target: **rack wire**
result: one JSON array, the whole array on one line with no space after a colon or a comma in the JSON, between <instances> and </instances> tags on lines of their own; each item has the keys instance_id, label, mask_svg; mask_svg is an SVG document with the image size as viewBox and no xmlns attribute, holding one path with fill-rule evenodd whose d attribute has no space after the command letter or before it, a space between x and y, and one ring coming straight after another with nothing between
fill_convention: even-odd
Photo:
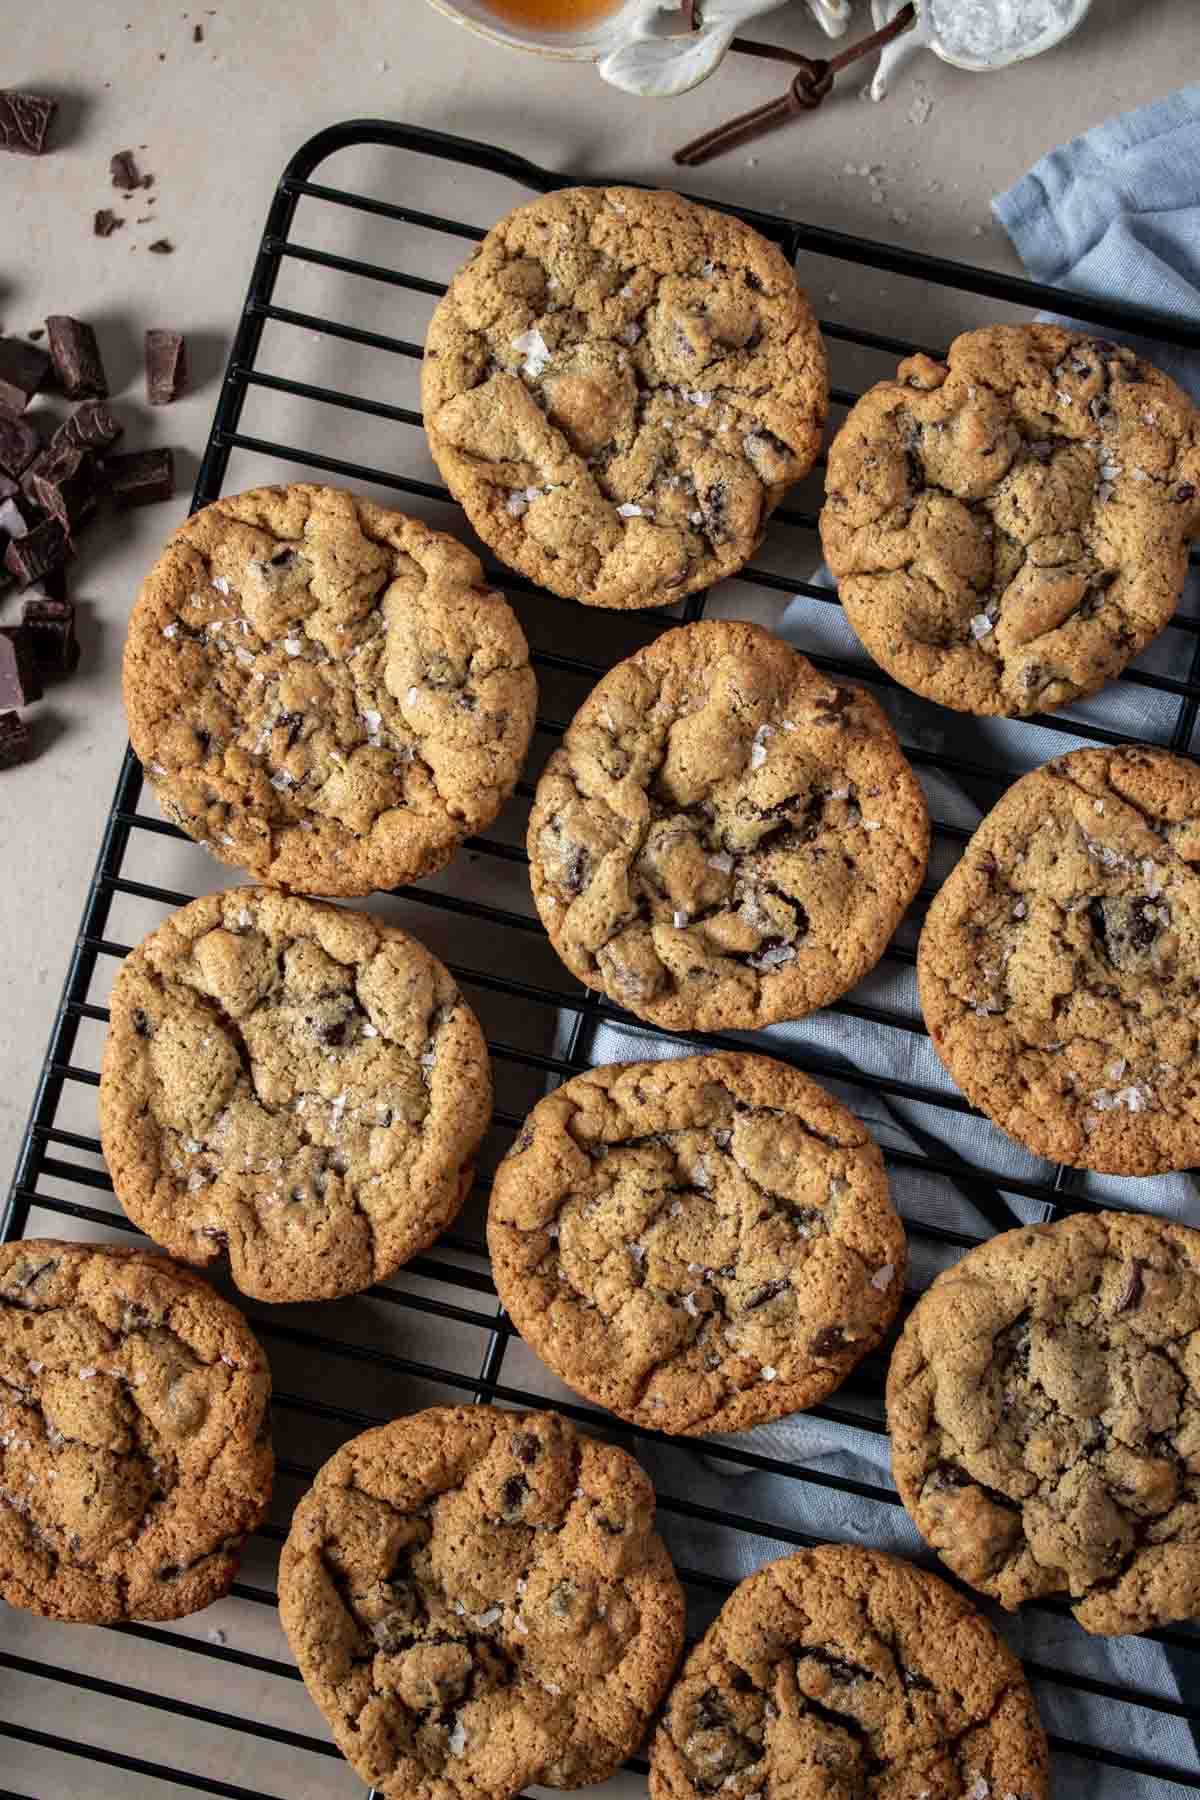
<instances>
[{"instance_id":1,"label":"rack wire","mask_svg":"<svg viewBox=\"0 0 1200 1800\"><path fill-rule=\"evenodd\" d=\"M392 1281L327 1307L247 1308L273 1360L279 1477L272 1519L254 1538L229 1600L190 1621L109 1631L54 1626L8 1611L0 1637L0 1723L7 1793L104 1796L210 1794L244 1800L361 1794L303 1691L275 1617L274 1564L293 1501L337 1442L393 1414L447 1399L557 1407L592 1430L614 1434L655 1466L662 1529L682 1565L692 1630L703 1626L732 1584L729 1571L829 1536L828 1503L847 1504L845 1536L899 1508L893 1488L772 1453L753 1432L730 1442L685 1443L615 1423L562 1388L525 1349L497 1302L482 1237L487 1184L483 1174L457 1226ZM570 181L488 145L418 128L368 120L339 125L309 140L288 163L271 206L195 488L195 506L255 481L327 476L380 494L469 537L426 455L415 389L425 319L453 269L503 209ZM230 878L145 804L139 765L125 754L3 1223L3 1235L138 1236L115 1202L99 1150L94 1099L110 981L128 947L172 908ZM482 1167L491 1168L542 1091L591 1064L597 1031L629 1028L627 1015L573 983L550 950L529 899L522 836L534 781L524 780L509 811L441 877L370 902L413 929L448 962L485 1022L497 1078L497 1112ZM714 610L772 621L788 598L804 596L818 624L812 659L830 672L868 682L891 705L913 763L989 804L1020 770L997 759L982 735L974 754L945 749L934 718L852 650L821 648L820 615L837 597L814 581L817 488L777 514L758 560L737 581L668 614L590 614L492 566L530 635L542 695L531 775L603 670L670 624ZM731 207L801 263L805 285L853 281L862 323L822 320L834 368L834 423L862 387L920 345L878 325L906 312L945 334L980 317L1052 309L1165 346L1200 349L1200 328L747 209ZM1015 1160L1002 1135L981 1124L984 1154L968 1162L912 1121L971 1110L951 1086L900 1074L889 1064L854 1069L855 1090L909 1107L910 1142L887 1153L901 1211L907 1179L940 1177L978 1213L978 1231L907 1219L919 1270L1016 1221L1014 1197L1056 1216L1101 1205L1070 1170ZM1050 1601L1037 1610L1064 1616L1056 1662L1026 1663L1041 1698L1103 1697L1113 1730L1052 1732L1055 1760L1125 1771L1145 1793L1195 1791L1194 1766L1167 1732L1200 1725L1200 1634L1187 1627L1155 1632L1183 1698L1121 1686L1073 1664L1065 1605ZM1126 673L1123 686L1153 691L1158 742L1190 754L1200 709L1200 618L1180 613L1166 634L1167 654ZM899 934L880 971L829 1011L910 1043L925 1035L912 987L912 930ZM884 1356L874 1355L814 1417L833 1433L881 1435ZM1122 743L1121 734L1083 715L1037 720L1033 761L1073 742ZM761 1045L819 1076L845 1081L846 1064L818 1047ZM952 862L968 832L935 822L935 865ZM636 1758L604 1794L642 1794L645 1763ZM685 1556L705 1532L715 1554ZM739 1043L705 1033L692 1046ZM331 163L338 180L314 180Z\"/></svg>"}]
</instances>

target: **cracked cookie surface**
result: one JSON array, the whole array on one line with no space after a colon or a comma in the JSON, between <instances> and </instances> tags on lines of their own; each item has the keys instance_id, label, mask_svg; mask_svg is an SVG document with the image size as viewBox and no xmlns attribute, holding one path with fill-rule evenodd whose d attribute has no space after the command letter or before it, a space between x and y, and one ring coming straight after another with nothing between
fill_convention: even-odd
<instances>
[{"instance_id":1,"label":"cracked cookie surface","mask_svg":"<svg viewBox=\"0 0 1200 1800\"><path fill-rule=\"evenodd\" d=\"M1200 1067L1197 1002L1200 985L1200 768L1163 750L1135 748L1074 751L1017 781L981 823L929 910L917 953L921 1005L934 1047L968 1098L1037 1156L1120 1174L1151 1174L1190 1166L1200 1160Z\"/></svg>"},{"instance_id":2,"label":"cracked cookie surface","mask_svg":"<svg viewBox=\"0 0 1200 1800\"><path fill-rule=\"evenodd\" d=\"M621 188L558 191L519 208L496 226L451 284L430 322L421 376L425 423L434 459L476 530L504 561L556 593L602 607L631 608L670 603L743 567L761 539L768 514L816 459L826 410L828 378L819 329L784 255L744 223L668 193Z\"/></svg>"},{"instance_id":3,"label":"cracked cookie surface","mask_svg":"<svg viewBox=\"0 0 1200 1800\"><path fill-rule=\"evenodd\" d=\"M537 690L524 635L504 598L486 587L478 560L469 550L418 521L333 488L299 484L229 496L201 510L175 531L143 585L132 615L124 662L124 690L131 740L166 816L222 860L275 885L329 895L359 895L434 873L451 860L462 840L494 819L513 791L531 739Z\"/></svg>"},{"instance_id":4,"label":"cracked cookie surface","mask_svg":"<svg viewBox=\"0 0 1200 1800\"><path fill-rule=\"evenodd\" d=\"M604 677L579 710L539 781L528 830L531 881L540 916L561 959L580 980L647 1020L672 1030L748 1028L802 1016L842 994L878 962L924 874L930 832L924 795L884 714L868 694L830 682L796 651L755 624L707 620L668 632Z\"/></svg>"},{"instance_id":5,"label":"cracked cookie surface","mask_svg":"<svg viewBox=\"0 0 1200 1800\"><path fill-rule=\"evenodd\" d=\"M570 1080L537 1104L494 1179L487 1230L498 1295L526 1341L571 1387L633 1422L668 1432L700 1433L741 1429L809 1407L836 1387L881 1337L895 1315L904 1286L907 1241L892 1206L881 1154L865 1127L816 1083L783 1064L752 1055L726 1054L601 1068Z\"/></svg>"},{"instance_id":6,"label":"cracked cookie surface","mask_svg":"<svg viewBox=\"0 0 1200 1800\"><path fill-rule=\"evenodd\" d=\"M1095 692L1116 676L1168 624L1187 577L1187 541L1200 530L1200 414L1176 383L1123 347L1052 325L986 327L958 337L944 365L920 355L901 363L896 378L871 388L850 412L831 449L821 529L825 554L850 621L872 656L905 686L944 705L971 713L1017 716L1054 708Z\"/></svg>"},{"instance_id":7,"label":"cracked cookie surface","mask_svg":"<svg viewBox=\"0 0 1200 1800\"><path fill-rule=\"evenodd\" d=\"M902 1499L921 1532L959 1576L1011 1609L1040 1596L1066 1593L1083 1627L1106 1636L1140 1631L1200 1614L1200 1232L1150 1217L1108 1212L1002 1234L972 1251L936 1280L911 1314L891 1362L887 1398L893 1470Z\"/></svg>"},{"instance_id":8,"label":"cracked cookie surface","mask_svg":"<svg viewBox=\"0 0 1200 1800\"><path fill-rule=\"evenodd\" d=\"M767 1795L820 1795L826 1800L1045 1800L1048 1790L1046 1739L1020 1663L987 1622L944 1582L898 1558L855 1547L827 1545L770 1564L740 1584L685 1664L651 1746L650 1800L696 1800L718 1793L726 1800L766 1800Z\"/></svg>"},{"instance_id":9,"label":"cracked cookie surface","mask_svg":"<svg viewBox=\"0 0 1200 1800\"><path fill-rule=\"evenodd\" d=\"M315 1300L353 1293L387 1277L440 1234L462 1205L491 1109L490 1065L479 1025L444 966L410 935L357 913L261 889L239 888L199 899L169 918L128 956L114 987L100 1089L101 1138L117 1196L130 1217L175 1256L202 1265L228 1251L233 1278L242 1291L264 1300Z\"/></svg>"},{"instance_id":10,"label":"cracked cookie surface","mask_svg":"<svg viewBox=\"0 0 1200 1800\"><path fill-rule=\"evenodd\" d=\"M178 1618L208 1605L227 1591L237 1571L244 1539L264 1518L272 1489L273 1459L269 1436L270 1371L265 1356L241 1315L195 1274L137 1250L27 1239L0 1247L0 1594L9 1604L52 1618L98 1624Z\"/></svg>"},{"instance_id":11,"label":"cracked cookie surface","mask_svg":"<svg viewBox=\"0 0 1200 1800\"><path fill-rule=\"evenodd\" d=\"M390 1800L510 1800L529 1784L571 1789L606 1779L638 1745L668 1683L683 1643L683 1596L666 1550L653 1530L654 1494L647 1476L625 1452L581 1435L554 1412L526 1414L484 1406L432 1408L354 1438L326 1463L296 1510L279 1569L281 1621L310 1692L358 1775Z\"/></svg>"}]
</instances>

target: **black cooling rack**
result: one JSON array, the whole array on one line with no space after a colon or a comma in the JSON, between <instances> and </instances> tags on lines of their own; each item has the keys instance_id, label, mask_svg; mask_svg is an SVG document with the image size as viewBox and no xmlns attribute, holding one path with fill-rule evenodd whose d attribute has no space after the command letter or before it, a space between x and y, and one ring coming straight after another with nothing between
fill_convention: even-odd
<instances>
[{"instance_id":1,"label":"black cooling rack","mask_svg":"<svg viewBox=\"0 0 1200 1800\"><path fill-rule=\"evenodd\" d=\"M383 1288L324 1308L249 1308L274 1364L279 1483L272 1520L255 1538L229 1601L178 1626L101 1631L51 1626L8 1611L0 1639L0 1728L8 1793L165 1796L194 1792L257 1800L361 1793L304 1695L274 1617L274 1561L295 1498L334 1445L370 1423L441 1399L556 1406L599 1432L614 1428L604 1414L575 1402L530 1357L497 1305L483 1244L483 1178L455 1230ZM465 528L426 457L416 385L424 323L449 274L501 210L569 181L485 144L385 122L352 122L317 135L290 160L271 207L196 485L196 506L257 480L325 476L377 491L461 533ZM120 958L168 910L229 877L143 803L140 767L125 756L4 1220L4 1235L134 1233L115 1202L99 1151L94 1101L109 985ZM439 879L371 901L405 921L448 961L484 1020L496 1069L498 1107L485 1165L490 1168L544 1088L587 1066L596 1029L626 1016L573 983L548 948L528 895L522 832L533 782L523 782L510 811ZM990 315L1023 318L1043 307L1166 345L1200 349L1200 330L900 249L737 208L794 259L814 294L825 274L862 295L861 324L823 321L833 366L835 422L863 385L920 345L870 326L900 317L925 320L931 334ZM899 1507L893 1488L768 1453L752 1433L734 1444L688 1444L622 1426L620 1439L654 1460L667 1541L744 1538L752 1562L810 1543L813 1508L833 1498L862 1513ZM937 1117L971 1110L949 1087L856 1068L854 1085L880 1103L909 1101L930 1123L887 1156L902 1211L906 1178L938 1175L973 1205L985 1226L974 1232L907 1221L916 1258L946 1256L1015 1221L1011 1196L1042 1204L1050 1217L1099 1205L1067 1168L1016 1167L1001 1135L981 1127L987 1152L968 1163L942 1144ZM1175 1722L1200 1725L1200 1635L1187 1627L1156 1632L1185 1698L1173 1701L1070 1669L1073 1626L1062 1603L1043 1604L1061 1623L1053 1662L1026 1662L1036 1688L1070 1721L1072 1696L1102 1699L1112 1731L1052 1734L1056 1762L1128 1771L1129 1792L1193 1792L1190 1756L1148 1755ZM533 644L542 697L532 773L598 675L666 625L705 611L704 595L671 614L595 615L493 570L513 599ZM818 616L836 597L808 579L816 564L816 486L778 514L756 565L713 597L714 609L772 620L787 597L804 595ZM912 761L989 803L1016 773L987 749L949 749L925 713L853 652L823 652L819 666L868 681L894 709ZM1200 619L1180 615L1167 633L1168 656L1123 678L1156 694L1156 742L1189 754L1200 704ZM912 1040L925 1031L911 993L912 938L902 932L883 963L887 995L867 983L830 1012ZM883 1434L882 1358L871 1358L815 1417L833 1432ZM704 1624L730 1585L721 1556L683 1558L692 1629ZM1124 742L1116 730L1060 715L1038 721L1036 762L1071 741ZM768 1046L816 1074L845 1079L848 1066L834 1054ZM938 823L936 852L952 859L967 831ZM644 1793L644 1761L603 1793ZM478 218L463 219L465 168ZM334 164L335 185L313 179Z\"/></svg>"}]
</instances>

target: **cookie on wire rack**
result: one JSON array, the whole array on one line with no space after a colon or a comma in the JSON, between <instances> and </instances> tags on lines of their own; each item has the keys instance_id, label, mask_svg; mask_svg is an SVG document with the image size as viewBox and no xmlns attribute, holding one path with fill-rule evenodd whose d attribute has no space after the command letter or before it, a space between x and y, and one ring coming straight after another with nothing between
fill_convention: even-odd
<instances>
[{"instance_id":1,"label":"cookie on wire rack","mask_svg":"<svg viewBox=\"0 0 1200 1800\"><path fill-rule=\"evenodd\" d=\"M196 1274L148 1251L33 1239L0 1245L0 1596L8 1603L50 1618L96 1624L180 1618L224 1596L237 1573L244 1541L266 1515L272 1487L269 1363L241 1314Z\"/></svg>"},{"instance_id":2,"label":"cookie on wire rack","mask_svg":"<svg viewBox=\"0 0 1200 1800\"><path fill-rule=\"evenodd\" d=\"M534 898L555 948L574 976L649 1022L673 1030L747 1029L803 1016L839 997L878 962L923 878L929 842L928 809L920 786L880 705L862 690L833 683L786 643L753 624L713 619L669 631L606 674L580 708L539 780L527 837Z\"/></svg>"},{"instance_id":3,"label":"cookie on wire rack","mask_svg":"<svg viewBox=\"0 0 1200 1800\"><path fill-rule=\"evenodd\" d=\"M499 1296L523 1338L557 1375L581 1393L635 1423L672 1434L742 1430L812 1405L832 1391L879 1341L895 1316L904 1288L907 1240L892 1205L881 1152L861 1122L815 1082L786 1064L747 1054L722 1054L598 1068L566 1082L536 1105L494 1178L487 1236Z\"/></svg>"},{"instance_id":4,"label":"cookie on wire rack","mask_svg":"<svg viewBox=\"0 0 1200 1800\"><path fill-rule=\"evenodd\" d=\"M826 362L818 325L783 253L742 221L668 193L615 188L559 190L520 207L496 225L452 282L428 326L422 375L424 422L435 461L477 532L506 563L554 592L598 607L635 608L671 603L736 571L748 561L784 492L813 466L828 404Z\"/></svg>"},{"instance_id":5,"label":"cookie on wire rack","mask_svg":"<svg viewBox=\"0 0 1200 1800\"><path fill-rule=\"evenodd\" d=\"M434 1407L352 1438L323 1467L295 1511L279 1567L280 1616L309 1691L357 1774L388 1800L510 1800L534 1784L571 1790L606 1779L638 1746L667 1687L683 1644L684 1598L667 1551L653 1528L655 1498L648 1477L625 1452L580 1434L560 1415L474 1407Z\"/></svg>"},{"instance_id":6,"label":"cookie on wire rack","mask_svg":"<svg viewBox=\"0 0 1200 1800\"><path fill-rule=\"evenodd\" d=\"M445 967L412 936L359 913L264 889L239 888L201 898L172 915L128 956L115 983L100 1086L101 1139L117 1196L132 1219L177 1257L204 1266L227 1252L235 1283L263 1301L310 1301L354 1293L386 1278L439 1235L463 1205L491 1109L490 1064L480 1026Z\"/></svg>"},{"instance_id":7,"label":"cookie on wire rack","mask_svg":"<svg viewBox=\"0 0 1200 1800\"><path fill-rule=\"evenodd\" d=\"M1200 532L1200 413L1177 384L1127 348L1054 325L992 326L960 335L941 364L921 354L902 361L895 378L872 387L851 410L831 447L821 529L825 554L850 621L870 653L897 681L942 705L971 713L1023 716L1090 696L1120 673L1169 623L1184 587L1190 539Z\"/></svg>"},{"instance_id":8,"label":"cookie on wire rack","mask_svg":"<svg viewBox=\"0 0 1200 1800\"><path fill-rule=\"evenodd\" d=\"M537 689L523 633L503 596L489 588L471 551L419 521L334 488L297 484L229 496L202 509L174 532L144 583L131 618L124 660L124 693L132 744L166 815L221 860L271 884L309 893L353 897L432 874L448 864L464 839L492 821L512 794L530 744Z\"/></svg>"}]
</instances>

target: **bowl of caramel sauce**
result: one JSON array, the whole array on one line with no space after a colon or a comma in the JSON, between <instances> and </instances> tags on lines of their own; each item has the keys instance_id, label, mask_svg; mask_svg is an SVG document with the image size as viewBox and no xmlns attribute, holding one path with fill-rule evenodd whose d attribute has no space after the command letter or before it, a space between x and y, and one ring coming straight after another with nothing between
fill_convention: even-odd
<instances>
[{"instance_id":1,"label":"bowl of caramel sauce","mask_svg":"<svg viewBox=\"0 0 1200 1800\"><path fill-rule=\"evenodd\" d=\"M596 61L620 42L629 21L643 10L640 0L430 0L436 9L468 28L507 45L566 60Z\"/></svg>"}]
</instances>

